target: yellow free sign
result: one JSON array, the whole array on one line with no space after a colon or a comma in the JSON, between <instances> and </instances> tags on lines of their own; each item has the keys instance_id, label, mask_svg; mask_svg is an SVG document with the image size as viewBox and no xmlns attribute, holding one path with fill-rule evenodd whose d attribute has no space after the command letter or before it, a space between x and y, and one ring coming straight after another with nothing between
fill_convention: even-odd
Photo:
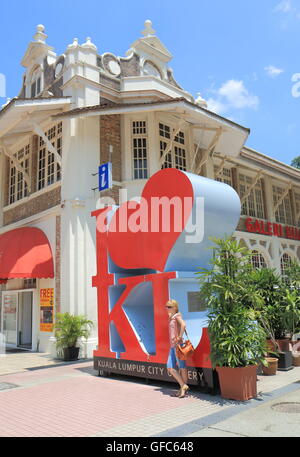
<instances>
[{"instance_id":1,"label":"yellow free sign","mask_svg":"<svg viewBox=\"0 0 300 457\"><path fill-rule=\"evenodd\" d=\"M54 307L54 288L48 288L46 289L40 289L40 331L47 332L53 332Z\"/></svg>"}]
</instances>

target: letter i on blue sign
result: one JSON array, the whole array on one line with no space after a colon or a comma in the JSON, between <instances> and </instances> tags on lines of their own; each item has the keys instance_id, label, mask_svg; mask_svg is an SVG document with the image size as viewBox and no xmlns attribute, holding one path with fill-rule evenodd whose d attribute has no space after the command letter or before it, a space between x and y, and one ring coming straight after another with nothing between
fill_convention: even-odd
<instances>
[{"instance_id":1,"label":"letter i on blue sign","mask_svg":"<svg viewBox=\"0 0 300 457\"><path fill-rule=\"evenodd\" d=\"M112 165L109 161L109 163L102 164L99 168L99 191L100 191L111 188L112 186Z\"/></svg>"}]
</instances>

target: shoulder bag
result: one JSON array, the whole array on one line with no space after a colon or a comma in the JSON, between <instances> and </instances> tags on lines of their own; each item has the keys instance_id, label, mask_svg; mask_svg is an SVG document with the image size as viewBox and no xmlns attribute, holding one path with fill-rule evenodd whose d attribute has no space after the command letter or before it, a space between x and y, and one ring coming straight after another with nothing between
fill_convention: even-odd
<instances>
[{"instance_id":1,"label":"shoulder bag","mask_svg":"<svg viewBox=\"0 0 300 457\"><path fill-rule=\"evenodd\" d=\"M177 344L176 349L176 354L179 360L186 360L187 358L188 357L192 355L194 351L194 348L192 344L188 338L188 334L187 333L185 329L186 337L187 335L187 340L182 343Z\"/></svg>"}]
</instances>

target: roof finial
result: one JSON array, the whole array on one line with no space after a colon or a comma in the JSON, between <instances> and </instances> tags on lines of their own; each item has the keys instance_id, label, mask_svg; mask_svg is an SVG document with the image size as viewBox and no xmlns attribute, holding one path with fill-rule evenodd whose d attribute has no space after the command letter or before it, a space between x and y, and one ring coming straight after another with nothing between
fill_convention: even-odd
<instances>
[{"instance_id":1,"label":"roof finial","mask_svg":"<svg viewBox=\"0 0 300 457\"><path fill-rule=\"evenodd\" d=\"M90 48L96 50L97 50L97 48L92 42L90 37L87 37L86 39L86 43L85 43L81 46L85 48Z\"/></svg>"},{"instance_id":2,"label":"roof finial","mask_svg":"<svg viewBox=\"0 0 300 457\"><path fill-rule=\"evenodd\" d=\"M47 37L48 36L44 33L45 29L44 25L40 24L38 26L37 24L36 30L37 30L35 35L34 36L35 41L42 43L45 43L45 41Z\"/></svg>"},{"instance_id":3,"label":"roof finial","mask_svg":"<svg viewBox=\"0 0 300 457\"><path fill-rule=\"evenodd\" d=\"M145 28L142 32L142 34L146 37L154 36L156 32L155 31L152 27L152 23L151 20L146 20L144 24Z\"/></svg>"},{"instance_id":4,"label":"roof finial","mask_svg":"<svg viewBox=\"0 0 300 457\"><path fill-rule=\"evenodd\" d=\"M78 43L78 38L74 38L73 41L73 43L69 45L68 44L68 49L77 48L79 44Z\"/></svg>"},{"instance_id":5,"label":"roof finial","mask_svg":"<svg viewBox=\"0 0 300 457\"><path fill-rule=\"evenodd\" d=\"M207 108L207 104L206 100L202 97L200 92L197 92L198 97L195 99L195 103L199 105L200 107Z\"/></svg>"}]
</instances>

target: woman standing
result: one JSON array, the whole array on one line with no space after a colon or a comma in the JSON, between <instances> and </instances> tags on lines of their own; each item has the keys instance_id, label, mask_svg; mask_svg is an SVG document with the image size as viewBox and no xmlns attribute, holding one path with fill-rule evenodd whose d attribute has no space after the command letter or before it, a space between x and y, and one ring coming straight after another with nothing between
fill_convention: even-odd
<instances>
[{"instance_id":1,"label":"woman standing","mask_svg":"<svg viewBox=\"0 0 300 457\"><path fill-rule=\"evenodd\" d=\"M169 327L170 349L167 364L168 373L173 376L180 385L180 389L177 395L180 398L184 398L186 394L189 389L187 382L187 372L186 365L185 361L177 358L176 353L176 346L182 342L182 337L185 330L186 326L181 314L178 310L178 304L176 300L169 300L166 304L166 308L168 312L169 318ZM179 372L177 369L178 366Z\"/></svg>"}]
</instances>

